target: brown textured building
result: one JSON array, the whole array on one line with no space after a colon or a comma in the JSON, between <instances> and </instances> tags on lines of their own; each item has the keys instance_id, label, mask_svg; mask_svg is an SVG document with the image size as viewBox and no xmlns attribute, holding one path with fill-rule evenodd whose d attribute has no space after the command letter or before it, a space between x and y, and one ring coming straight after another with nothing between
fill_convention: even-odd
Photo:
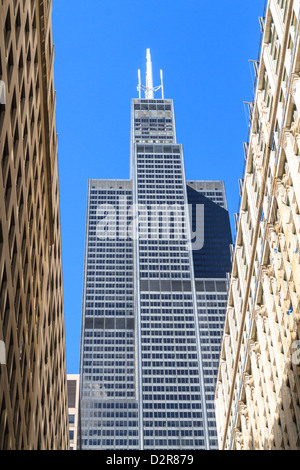
<instances>
[{"instance_id":1,"label":"brown textured building","mask_svg":"<svg viewBox=\"0 0 300 470\"><path fill-rule=\"evenodd\" d=\"M63 300L58 172L57 139L55 120L55 97L53 71L54 54L51 19L52 0L0 0L0 63L1 97L0 121L0 334L2 357L0 368L0 449L67 449L69 444L66 363ZM3 361L3 345L5 350L5 361Z\"/></svg>"}]
</instances>

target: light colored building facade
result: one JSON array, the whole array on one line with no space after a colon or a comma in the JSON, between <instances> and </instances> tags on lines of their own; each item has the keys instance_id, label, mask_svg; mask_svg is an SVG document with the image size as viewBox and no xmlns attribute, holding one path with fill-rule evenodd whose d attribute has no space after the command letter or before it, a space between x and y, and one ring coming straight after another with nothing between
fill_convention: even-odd
<instances>
[{"instance_id":1,"label":"light colored building facade","mask_svg":"<svg viewBox=\"0 0 300 470\"><path fill-rule=\"evenodd\" d=\"M252 115L239 217L237 228L233 266L215 401L219 445L219 449L282 449L289 450L300 449L300 356L299 352L300 328L300 214L300 51L299 47L300 9L300 0L271 0L266 3L263 25L263 36Z\"/></svg>"},{"instance_id":2,"label":"light colored building facade","mask_svg":"<svg viewBox=\"0 0 300 470\"><path fill-rule=\"evenodd\" d=\"M80 415L79 411L80 399L80 378L79 374L68 374L67 377L68 403L69 430L70 450L80 450Z\"/></svg>"},{"instance_id":3,"label":"light colored building facade","mask_svg":"<svg viewBox=\"0 0 300 470\"><path fill-rule=\"evenodd\" d=\"M51 19L52 1L34 0L0 0L0 77L1 81L0 130L0 288L0 339L5 351L1 353L0 378L0 448L25 450L46 449L67 449L69 440L68 427L66 361L64 323L58 174L57 139L55 124L55 100L53 64L54 54Z\"/></svg>"},{"instance_id":4,"label":"light colored building facade","mask_svg":"<svg viewBox=\"0 0 300 470\"><path fill-rule=\"evenodd\" d=\"M88 193L80 370L81 384L81 437L82 449L213 449L217 447L214 407L214 392L227 299L227 274L231 269L230 245L231 237L223 182L186 182L182 147L176 140L173 100L154 98L149 55L148 59L146 97L131 100L131 159L129 180L89 180ZM188 243L189 237L188 224L201 242L201 229L197 232L199 220L196 209L203 206L205 240L192 250Z\"/></svg>"}]
</instances>

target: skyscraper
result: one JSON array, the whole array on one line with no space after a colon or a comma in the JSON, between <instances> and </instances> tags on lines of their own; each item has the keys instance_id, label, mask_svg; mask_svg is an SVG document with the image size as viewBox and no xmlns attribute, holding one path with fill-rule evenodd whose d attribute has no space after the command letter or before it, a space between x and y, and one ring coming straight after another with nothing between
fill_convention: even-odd
<instances>
[{"instance_id":1,"label":"skyscraper","mask_svg":"<svg viewBox=\"0 0 300 470\"><path fill-rule=\"evenodd\" d=\"M55 117L55 99L53 65L54 53L52 38L51 14L52 2L39 0L1 0L0 5L0 153L1 160L0 173L0 331L1 348L0 369L0 449L63 449L68 449L67 391L62 274L57 145Z\"/></svg>"},{"instance_id":2,"label":"skyscraper","mask_svg":"<svg viewBox=\"0 0 300 470\"><path fill-rule=\"evenodd\" d=\"M88 194L80 370L81 384L81 429L83 449L204 449L217 448L213 399L227 295L227 274L231 269L230 249L231 237L223 182L186 182L182 146L176 140L173 100L165 99L161 72L161 86L154 88L150 53L147 49L146 86L142 86L139 73L139 98L131 101L131 148L129 180L89 180ZM155 99L154 94L160 88L163 98ZM146 98L140 97L144 89Z\"/></svg>"},{"instance_id":3,"label":"skyscraper","mask_svg":"<svg viewBox=\"0 0 300 470\"><path fill-rule=\"evenodd\" d=\"M300 449L300 278L299 261L300 217L300 151L299 128L300 94L300 50L299 46L300 4L298 0L269 0L261 20L262 38L260 55L256 68L256 82L255 93L251 109L249 140L246 144L246 163L238 221L224 337L222 348L216 395L216 405L219 445L221 449L293 450Z\"/></svg>"}]
</instances>

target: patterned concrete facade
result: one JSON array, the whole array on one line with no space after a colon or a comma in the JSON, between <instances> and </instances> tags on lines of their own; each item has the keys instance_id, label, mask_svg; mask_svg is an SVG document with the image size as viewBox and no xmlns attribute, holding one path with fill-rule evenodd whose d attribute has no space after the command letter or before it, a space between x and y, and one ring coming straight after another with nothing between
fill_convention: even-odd
<instances>
[{"instance_id":1,"label":"patterned concrete facade","mask_svg":"<svg viewBox=\"0 0 300 470\"><path fill-rule=\"evenodd\" d=\"M266 3L266 10L261 22L263 29L262 47L257 72L257 82L251 114L251 130L246 148L246 168L244 176L236 238L229 298L215 400L218 432L219 448L238 450L300 449L300 340L300 266L300 134L300 51L299 46L300 0L272 0Z\"/></svg>"},{"instance_id":2,"label":"patterned concrete facade","mask_svg":"<svg viewBox=\"0 0 300 470\"><path fill-rule=\"evenodd\" d=\"M0 449L65 449L69 446L67 391L62 275L57 149L57 138L55 124L55 97L53 71L54 54L51 19L52 2L48 0L0 0L0 68L1 90L0 121L0 272L0 339L6 355L0 366Z\"/></svg>"}]
</instances>

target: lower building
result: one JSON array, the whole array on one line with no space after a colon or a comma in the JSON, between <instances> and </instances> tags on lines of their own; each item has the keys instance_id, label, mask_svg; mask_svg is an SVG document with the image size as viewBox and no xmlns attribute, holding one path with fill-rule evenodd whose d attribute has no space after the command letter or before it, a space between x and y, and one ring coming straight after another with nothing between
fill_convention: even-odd
<instances>
[{"instance_id":1,"label":"lower building","mask_svg":"<svg viewBox=\"0 0 300 470\"><path fill-rule=\"evenodd\" d=\"M69 434L70 450L80 450L80 408L79 410L80 402L80 393L79 395L80 387L80 379L79 374L68 374L67 378L68 398L68 406L69 428Z\"/></svg>"}]
</instances>

